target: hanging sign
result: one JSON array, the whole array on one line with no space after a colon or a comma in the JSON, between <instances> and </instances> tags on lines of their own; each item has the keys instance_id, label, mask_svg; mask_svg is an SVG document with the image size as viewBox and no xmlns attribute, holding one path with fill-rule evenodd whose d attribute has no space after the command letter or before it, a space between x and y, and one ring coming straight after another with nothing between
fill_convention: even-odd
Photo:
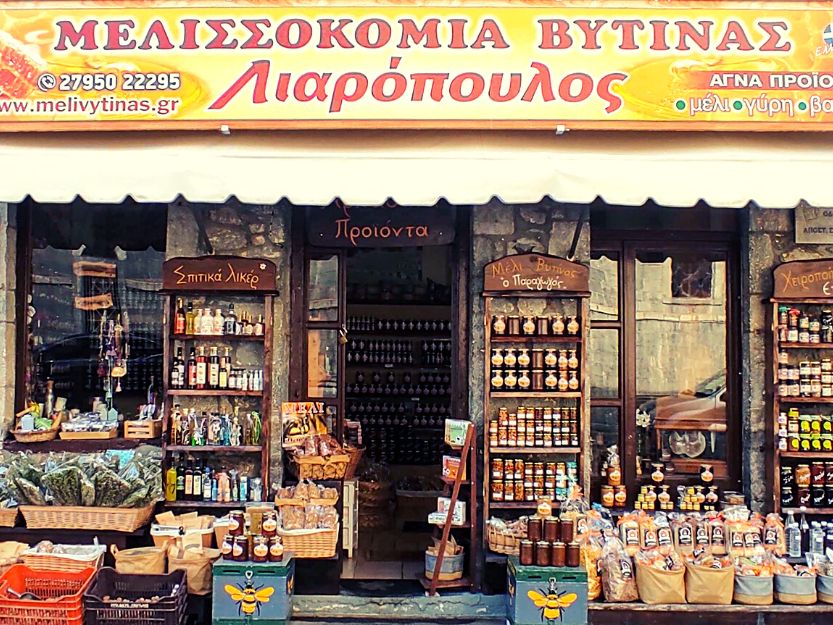
<instances>
[{"instance_id":1,"label":"hanging sign","mask_svg":"<svg viewBox=\"0 0 833 625\"><path fill-rule=\"evenodd\" d=\"M502 257L484 266L484 291L491 292L574 292L583 293L589 291L589 268L585 266L559 257L533 253Z\"/></svg>"},{"instance_id":2,"label":"hanging sign","mask_svg":"<svg viewBox=\"0 0 833 625\"><path fill-rule=\"evenodd\" d=\"M338 202L328 207L308 209L308 241L314 245L330 247L400 247L449 244L455 239L454 212L451 207L420 207L416 208L398 207L349 207Z\"/></svg>"},{"instance_id":3,"label":"hanging sign","mask_svg":"<svg viewBox=\"0 0 833 625\"><path fill-rule=\"evenodd\" d=\"M801 244L828 244L833 243L833 208L827 207L818 207L801 204L795 208L795 242Z\"/></svg>"},{"instance_id":4,"label":"hanging sign","mask_svg":"<svg viewBox=\"0 0 833 625\"><path fill-rule=\"evenodd\" d=\"M249 292L275 292L277 281L277 268L271 260L217 255L200 257L180 257L167 260L163 264L163 289L169 291L226 291Z\"/></svg>"},{"instance_id":5,"label":"hanging sign","mask_svg":"<svg viewBox=\"0 0 833 625\"><path fill-rule=\"evenodd\" d=\"M59 2L2 2L0 12L0 130L76 130L174 128L333 128L523 128L684 129L833 130L833 21L829 6L822 3L719 2L651 3L635 0L613 3L545 1L525 4L491 0L473 5L458 2L421 6L360 1L358 6L285 2L220 3L96 0Z\"/></svg>"},{"instance_id":6,"label":"hanging sign","mask_svg":"<svg viewBox=\"0 0 833 625\"><path fill-rule=\"evenodd\" d=\"M833 259L823 259L825 260L801 261L795 261L782 264L775 268L773 278L773 297L777 299L826 298L833 298Z\"/></svg>"}]
</instances>

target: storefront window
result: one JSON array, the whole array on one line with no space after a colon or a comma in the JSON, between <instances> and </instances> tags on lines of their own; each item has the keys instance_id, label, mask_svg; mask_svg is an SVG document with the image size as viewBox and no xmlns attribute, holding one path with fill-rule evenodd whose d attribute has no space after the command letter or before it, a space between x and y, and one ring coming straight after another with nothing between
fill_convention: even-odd
<instances>
[{"instance_id":1,"label":"storefront window","mask_svg":"<svg viewBox=\"0 0 833 625\"><path fill-rule=\"evenodd\" d=\"M337 356L337 350L338 330L308 330L308 336L307 353L308 357L307 370L307 389L309 398L334 398L338 395L337 378L338 361Z\"/></svg>"},{"instance_id":2,"label":"storefront window","mask_svg":"<svg viewBox=\"0 0 833 625\"><path fill-rule=\"evenodd\" d=\"M336 254L325 258L315 259L310 259L309 263L308 290L308 321L336 321L338 317L338 266L339 258Z\"/></svg>"},{"instance_id":3,"label":"storefront window","mask_svg":"<svg viewBox=\"0 0 833 625\"><path fill-rule=\"evenodd\" d=\"M165 206L128 203L117 206L87 204L79 201L69 205L32 204L19 210L31 210L31 298L28 312L30 333L26 378L26 398L43 402L47 387L52 387L55 398L66 399L66 409L91 410L97 398L127 417L134 417L138 406L147 402L148 393L162 390L162 332L163 302L160 293L162 263L165 257L167 210Z\"/></svg>"},{"instance_id":4,"label":"storefront window","mask_svg":"<svg viewBox=\"0 0 833 625\"><path fill-rule=\"evenodd\" d=\"M590 376L591 384L591 397L598 399L609 399L619 397L619 333L618 329L600 328L591 328L588 346L588 352L592 361L592 372Z\"/></svg>"}]
</instances>

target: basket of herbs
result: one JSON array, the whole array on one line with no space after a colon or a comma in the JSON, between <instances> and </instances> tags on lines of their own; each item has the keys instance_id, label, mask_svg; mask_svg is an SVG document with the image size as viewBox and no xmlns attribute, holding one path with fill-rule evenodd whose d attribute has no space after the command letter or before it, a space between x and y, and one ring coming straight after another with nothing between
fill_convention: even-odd
<instances>
[{"instance_id":1,"label":"basket of herbs","mask_svg":"<svg viewBox=\"0 0 833 625\"><path fill-rule=\"evenodd\" d=\"M131 532L146 524L152 514L155 502L161 498L162 489L160 449L147 446L136 450L87 454L50 454L43 459L27 454L11 454L5 460L9 485L29 529L86 529Z\"/></svg>"}]
</instances>

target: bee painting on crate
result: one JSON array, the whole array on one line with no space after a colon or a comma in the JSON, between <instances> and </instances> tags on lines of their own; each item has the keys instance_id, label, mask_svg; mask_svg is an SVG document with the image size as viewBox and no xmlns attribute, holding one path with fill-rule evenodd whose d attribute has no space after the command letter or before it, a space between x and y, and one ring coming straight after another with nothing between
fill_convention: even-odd
<instances>
[{"instance_id":1,"label":"bee painting on crate","mask_svg":"<svg viewBox=\"0 0 833 625\"><path fill-rule=\"evenodd\" d=\"M555 578L550 578L547 590L530 590L527 594L529 598L537 608L541 609L541 620L549 625L561 619L562 611L570 607L578 598L576 594L572 593L560 593L557 588Z\"/></svg>"},{"instance_id":2,"label":"bee painting on crate","mask_svg":"<svg viewBox=\"0 0 833 625\"><path fill-rule=\"evenodd\" d=\"M231 599L237 604L238 610L238 614L245 617L249 620L254 616L260 616L261 605L268 602L275 591L274 587L254 586L251 573L247 571L245 584L232 585L230 584L225 585L224 589Z\"/></svg>"}]
</instances>

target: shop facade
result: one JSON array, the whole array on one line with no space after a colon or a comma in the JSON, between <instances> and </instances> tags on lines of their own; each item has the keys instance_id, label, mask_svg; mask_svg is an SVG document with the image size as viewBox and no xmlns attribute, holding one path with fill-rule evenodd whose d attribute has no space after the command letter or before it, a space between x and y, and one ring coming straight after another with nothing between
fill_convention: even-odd
<instances>
[{"instance_id":1,"label":"shop facade","mask_svg":"<svg viewBox=\"0 0 833 625\"><path fill-rule=\"evenodd\" d=\"M341 106L358 101L364 115L332 122L293 77L268 87L292 109L270 122L235 98L264 102L270 66L246 56L242 76L232 73L224 56L220 76L238 80L223 90L206 75L189 85L184 104L195 107L180 118L76 118L1 117L0 169L14 173L0 184L0 321L0 373L4 402L3 439L18 426L13 415L44 399L47 385L77 408L108 392L91 371L97 328L81 311L101 293L74 268L84 261L117 267L118 311L128 311L137 329L133 369L112 401L129 418L150 394L168 390L176 346L164 347L180 301L162 299L163 266L172 259L223 256L274 262L277 276L269 291L265 350L271 365L258 364L256 349L242 352L239 367L267 373L266 418L269 475L257 475L274 489L291 481L284 451L286 402L322 402L332 408L324 422L337 439L346 439L349 421L363 425L366 459L405 466L391 481L440 473L443 463L434 440L445 418L472 422L475 475L469 496L467 587L487 594L503 592L505 562L489 553L484 501L495 502L484 457L491 435L494 354L484 347L498 313L554 321L547 297L526 297L486 314L486 267L497 261L533 254L589 268L588 318L581 318L587 381L573 398L581 434L570 447L578 482L594 502L603 501L611 452L620 459L625 508L632 508L657 470L667 491L710 484L761 514L782 508L774 470L779 434L773 423L773 319L767 318L775 268L787 262L833 258L826 206L833 205L826 178L830 163L825 134L792 131L827 130L832 120L812 85L766 110L724 82L731 73L712 72L708 87L697 78L651 117L640 94L652 71L634 66L630 82L620 73L570 74L556 87L561 107L574 103L579 111L546 112L543 72L522 75L531 109L516 108L491 122L461 108L483 78L460 70L448 116L407 107L393 115L378 108L393 97L380 85L373 102L359 101L360 72L342 75ZM734 51L787 56L788 44L812 49L814 61L792 73L825 72L827 55L815 51L822 11L811 12L807 26L788 8L768 6L763 24L729 19L726 7L713 9L721 29L696 31L695 17L710 9L697 4L652 17L653 39L640 42L639 55L661 50L673 17L678 40L698 43L725 61ZM89 48L162 51L187 5L173 10L167 23L140 14L141 34L119 14L108 31L81 9L69 20L21 13L21 20L57 28L55 42L37 41L42 53L67 52L74 63ZM449 22L450 49L500 50L517 31L510 6L498 8L507 30L474 7L463 30ZM374 352L405 353L413 348L425 364L403 398L350 397L366 372L379 385L406 384L392 361L373 368ZM366 26L353 34L359 47L373 49L392 23L404 28L403 41L431 46L431 27L417 28L389 7L383 20L360 10L346 12ZM594 29L571 4L572 22L535 15L553 50L581 35L589 47L612 15L600 13ZM308 26L328 20L317 7L276 27L275 46L303 48ZM340 557L298 572L309 589L325 579L328 594L353 577ZM638 3L614 31L600 35L614 49L637 45L614 37L649 23L652 9ZM370 414L370 406L405 405L423 424L394 439L391 417ZM379 314L399 323L429 322L424 333L393 324L365 346L358 343ZM710 89L724 89L750 112L744 120L733 119ZM535 511L539 497L508 506L488 507L504 518ZM244 24L257 51L266 35L264 18ZM588 88L615 110L588 113ZM208 92L230 110L222 115L205 106ZM425 99L438 75L421 73ZM0 24L16 35L15 9ZM801 618L832 618L819 606ZM399 332L423 347L400 348ZM609 610L597 610L591 622L611 619ZM218 16L202 6L201 24ZM810 120L798 116L810 106L819 108ZM368 526L358 548L380 528ZM204 32L192 44L214 45ZM610 118L631 97L625 116ZM451 9L437 8L438 19L449 19ZM321 73L303 83L320 87ZM293 56L292 71L306 67Z\"/></svg>"}]
</instances>

